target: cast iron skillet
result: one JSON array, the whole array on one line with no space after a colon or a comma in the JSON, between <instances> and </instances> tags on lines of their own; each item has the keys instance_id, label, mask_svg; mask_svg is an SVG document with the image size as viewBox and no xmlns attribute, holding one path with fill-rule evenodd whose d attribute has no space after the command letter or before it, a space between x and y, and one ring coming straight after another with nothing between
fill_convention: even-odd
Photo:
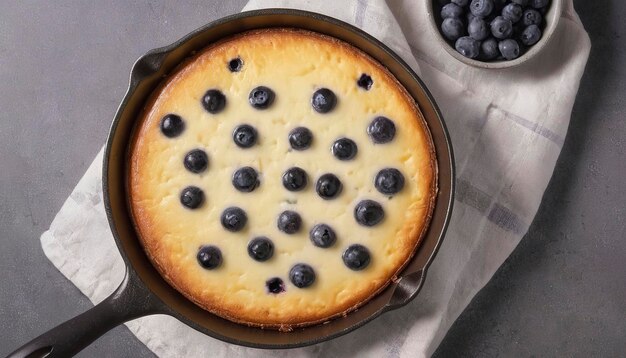
<instances>
[{"instance_id":1,"label":"cast iron skillet","mask_svg":"<svg viewBox=\"0 0 626 358\"><path fill-rule=\"evenodd\" d=\"M113 294L90 310L52 329L15 351L8 357L65 357L74 355L110 329L129 320L152 314L168 314L203 333L229 343L258 348L293 348L319 343L347 333L363 325L385 312L404 306L416 296L422 287L427 269L435 255L444 235L451 212L454 189L454 164L451 145L446 128L435 102L423 83L404 61L383 44L361 30L341 21L315 13L282 9L267 9L236 14L213 22L191 33L172 45L150 51L135 63L131 72L129 88L118 110L110 130L103 165L103 186L104 202L111 230L126 265L126 274L123 281ZM211 314L192 303L170 286L153 267L142 249L133 226L127 199L126 181L128 148L134 124L148 96L170 71L183 60L212 42L243 31L270 27L296 27L322 33L345 41L364 51L388 68L415 99L425 117L432 135L437 154L439 191L430 227L422 243L411 262L403 271L398 280L362 307L342 318L333 320L327 324L298 329L288 333L249 327L228 321Z\"/></svg>"}]
</instances>

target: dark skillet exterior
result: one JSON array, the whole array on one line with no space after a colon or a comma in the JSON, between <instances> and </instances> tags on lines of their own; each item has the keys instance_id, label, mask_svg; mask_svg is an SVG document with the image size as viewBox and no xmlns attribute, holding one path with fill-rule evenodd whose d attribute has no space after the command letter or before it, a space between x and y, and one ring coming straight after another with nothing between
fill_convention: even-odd
<instances>
[{"instance_id":1,"label":"dark skillet exterior","mask_svg":"<svg viewBox=\"0 0 626 358\"><path fill-rule=\"evenodd\" d=\"M363 325L385 312L405 305L417 295L423 284L427 269L441 244L451 213L454 190L454 160L447 130L435 102L423 83L407 64L382 43L351 25L319 14L296 10L278 9L267 9L241 13L223 18L194 31L172 45L150 51L135 63L131 72L129 88L119 108L111 127L103 163L103 181L104 203L112 232L129 272L128 286L145 287L149 293L141 302L135 302L137 311L169 314L195 329L210 336L230 343L257 348L289 348L305 346L325 341L347 333ZM292 27L305 29L332 36L352 44L380 62L402 83L419 105L429 127L437 153L438 169L438 194L430 227L414 257L404 270L396 282L391 284L380 294L355 311L342 318L333 320L326 324L297 329L287 333L249 327L231 322L210 314L185 298L161 278L144 253L135 232L130 213L127 192L127 162L129 146L135 123L149 95L176 66L200 49L217 40L244 31L269 27Z\"/></svg>"}]
</instances>

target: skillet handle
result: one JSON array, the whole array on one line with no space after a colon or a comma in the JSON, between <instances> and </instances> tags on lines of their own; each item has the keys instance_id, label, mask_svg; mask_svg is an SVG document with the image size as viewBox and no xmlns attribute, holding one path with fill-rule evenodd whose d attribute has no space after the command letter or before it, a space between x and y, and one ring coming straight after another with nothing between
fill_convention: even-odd
<instances>
[{"instance_id":1,"label":"skillet handle","mask_svg":"<svg viewBox=\"0 0 626 358\"><path fill-rule=\"evenodd\" d=\"M418 271L405 275L397 285L390 300L385 307L385 312L399 308L407 304L417 296L421 289L424 282L425 272L424 270L418 270Z\"/></svg>"},{"instance_id":2,"label":"skillet handle","mask_svg":"<svg viewBox=\"0 0 626 358\"><path fill-rule=\"evenodd\" d=\"M109 330L127 321L144 316L159 313L167 313L165 305L145 287L135 273L127 268L125 277L123 281L113 294L94 307L39 336L10 354L7 358L48 358L69 357L75 355Z\"/></svg>"}]
</instances>

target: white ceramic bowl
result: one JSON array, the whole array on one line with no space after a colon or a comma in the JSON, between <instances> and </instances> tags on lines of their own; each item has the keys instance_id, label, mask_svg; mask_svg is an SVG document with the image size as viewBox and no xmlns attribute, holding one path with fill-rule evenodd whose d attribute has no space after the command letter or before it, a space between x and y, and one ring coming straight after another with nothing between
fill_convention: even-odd
<instances>
[{"instance_id":1,"label":"white ceramic bowl","mask_svg":"<svg viewBox=\"0 0 626 358\"><path fill-rule=\"evenodd\" d=\"M547 12L544 16L545 25L541 39L536 44L532 46L521 56L516 59L508 61L505 60L486 62L468 58L460 54L448 40L444 38L440 31L439 26L441 18L437 11L439 0L423 0L425 4L429 20L431 26L432 34L448 53L458 60L468 65L475 67L489 69L502 69L517 66L527 61L541 51L549 42L556 29L562 13L563 7L563 0L552 0L549 8Z\"/></svg>"}]
</instances>

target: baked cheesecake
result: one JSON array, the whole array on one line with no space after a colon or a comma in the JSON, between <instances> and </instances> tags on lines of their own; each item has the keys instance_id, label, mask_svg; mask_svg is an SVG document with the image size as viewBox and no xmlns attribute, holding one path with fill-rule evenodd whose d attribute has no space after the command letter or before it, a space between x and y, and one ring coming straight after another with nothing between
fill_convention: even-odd
<instances>
[{"instance_id":1,"label":"baked cheesecake","mask_svg":"<svg viewBox=\"0 0 626 358\"><path fill-rule=\"evenodd\" d=\"M434 149L428 128L416 102L386 68L355 47L331 37L297 29L280 28L249 31L207 46L178 67L157 89L138 118L129 155L128 186L133 221L146 254L166 281L190 300L211 313L242 324L284 330L325 322L360 307L392 282L415 253L427 229L436 197L437 169Z\"/></svg>"}]
</instances>

